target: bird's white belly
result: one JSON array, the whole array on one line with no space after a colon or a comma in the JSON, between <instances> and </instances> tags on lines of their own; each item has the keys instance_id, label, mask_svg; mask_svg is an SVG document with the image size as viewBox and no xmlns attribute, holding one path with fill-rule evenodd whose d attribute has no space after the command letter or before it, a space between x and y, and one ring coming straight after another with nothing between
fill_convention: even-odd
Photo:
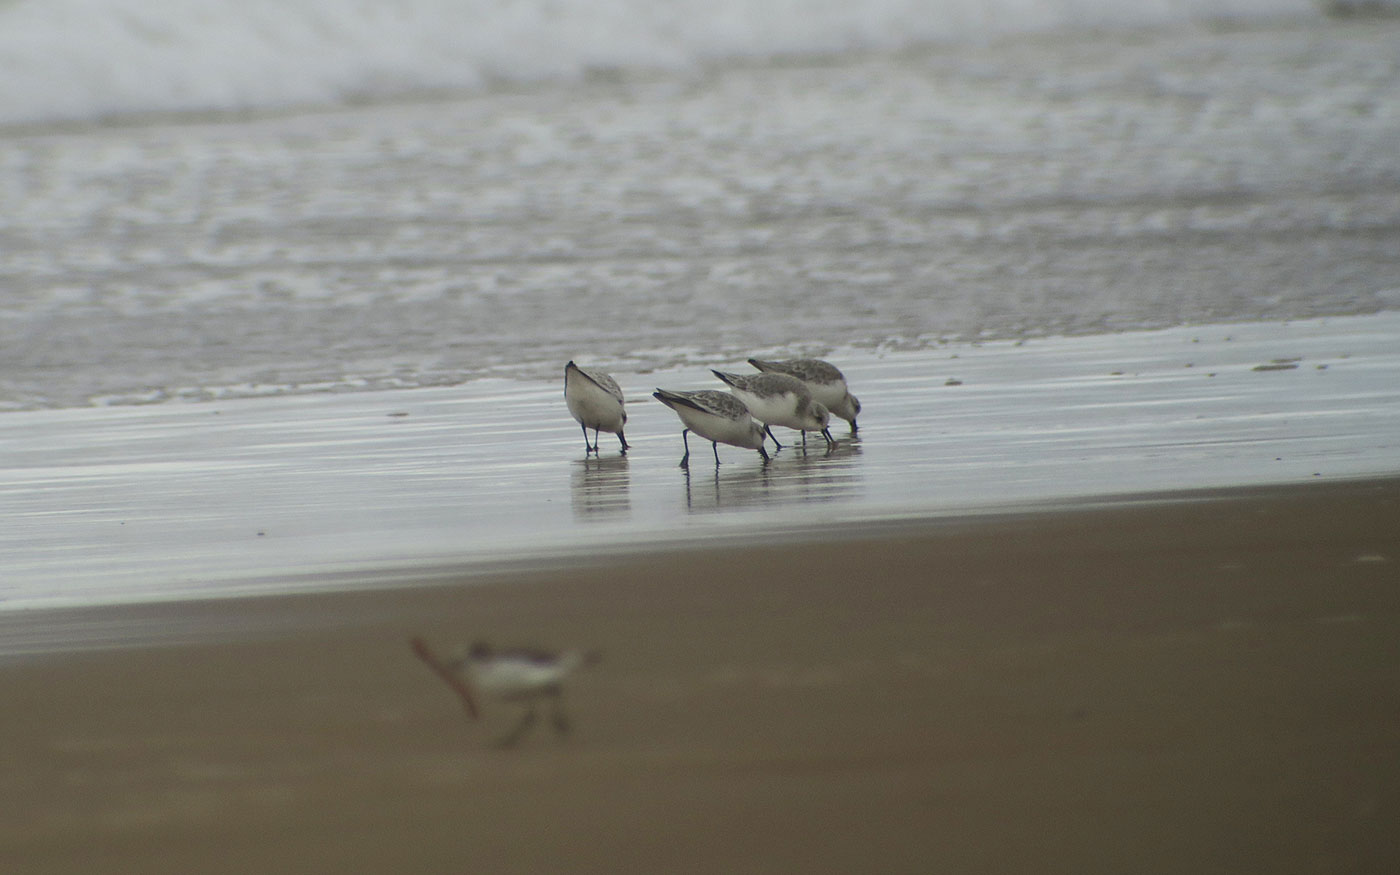
<instances>
[{"instance_id":1,"label":"bird's white belly","mask_svg":"<svg viewBox=\"0 0 1400 875\"><path fill-rule=\"evenodd\" d=\"M571 415L585 427L615 433L624 426L623 407L614 397L590 384L585 384L576 389L572 389L565 399Z\"/></svg>"},{"instance_id":2,"label":"bird's white belly","mask_svg":"<svg viewBox=\"0 0 1400 875\"><path fill-rule=\"evenodd\" d=\"M674 408L685 426L696 434L709 440L730 443L743 440L749 429L745 423L690 408L682 405Z\"/></svg>"},{"instance_id":3,"label":"bird's white belly","mask_svg":"<svg viewBox=\"0 0 1400 875\"><path fill-rule=\"evenodd\" d=\"M790 395L762 397L739 389L735 389L731 392L748 406L754 419L766 424L800 428L803 424L796 414L796 398Z\"/></svg>"},{"instance_id":4,"label":"bird's white belly","mask_svg":"<svg viewBox=\"0 0 1400 875\"><path fill-rule=\"evenodd\" d=\"M552 690L559 684L565 673L557 665L517 662L501 662L488 665L474 666L471 673L474 686L484 694L495 698L508 700L513 699L530 698Z\"/></svg>"}]
</instances>

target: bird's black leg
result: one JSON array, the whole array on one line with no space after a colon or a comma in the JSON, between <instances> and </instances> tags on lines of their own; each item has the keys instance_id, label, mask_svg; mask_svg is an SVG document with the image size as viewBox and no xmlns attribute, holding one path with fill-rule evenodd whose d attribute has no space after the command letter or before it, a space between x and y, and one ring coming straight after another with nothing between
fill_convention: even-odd
<instances>
[{"instance_id":1,"label":"bird's black leg","mask_svg":"<svg viewBox=\"0 0 1400 875\"><path fill-rule=\"evenodd\" d=\"M630 448L626 440L622 430L619 430L618 435L621 445L621 453L625 454Z\"/></svg>"},{"instance_id":2,"label":"bird's black leg","mask_svg":"<svg viewBox=\"0 0 1400 875\"><path fill-rule=\"evenodd\" d=\"M586 455L594 450L596 448L590 445L587 433L587 426L581 424L581 427L585 441Z\"/></svg>"},{"instance_id":3,"label":"bird's black leg","mask_svg":"<svg viewBox=\"0 0 1400 875\"><path fill-rule=\"evenodd\" d=\"M768 437L772 439L775 445L775 449L782 449L783 445L778 440L771 430L769 425L765 424L764 429Z\"/></svg>"},{"instance_id":4,"label":"bird's black leg","mask_svg":"<svg viewBox=\"0 0 1400 875\"><path fill-rule=\"evenodd\" d=\"M834 446L836 442L832 437L828 428L822 430L822 434L826 441L827 447L830 448Z\"/></svg>"},{"instance_id":5,"label":"bird's black leg","mask_svg":"<svg viewBox=\"0 0 1400 875\"><path fill-rule=\"evenodd\" d=\"M721 464L718 456L717 447L717 442L712 441L712 450L714 454L715 462L717 467Z\"/></svg>"},{"instance_id":6,"label":"bird's black leg","mask_svg":"<svg viewBox=\"0 0 1400 875\"><path fill-rule=\"evenodd\" d=\"M521 719L513 729L495 742L496 746L503 748L509 748L519 742L532 726L536 718L535 706L532 700Z\"/></svg>"},{"instance_id":7,"label":"bird's black leg","mask_svg":"<svg viewBox=\"0 0 1400 875\"><path fill-rule=\"evenodd\" d=\"M552 708L551 719L556 731L560 735L566 735L570 730L570 724L562 708L562 697L557 689L553 694L552 699Z\"/></svg>"},{"instance_id":8,"label":"bird's black leg","mask_svg":"<svg viewBox=\"0 0 1400 875\"><path fill-rule=\"evenodd\" d=\"M688 469L689 452L687 435L689 430L684 428L682 434L685 453L680 463L680 468Z\"/></svg>"}]
</instances>

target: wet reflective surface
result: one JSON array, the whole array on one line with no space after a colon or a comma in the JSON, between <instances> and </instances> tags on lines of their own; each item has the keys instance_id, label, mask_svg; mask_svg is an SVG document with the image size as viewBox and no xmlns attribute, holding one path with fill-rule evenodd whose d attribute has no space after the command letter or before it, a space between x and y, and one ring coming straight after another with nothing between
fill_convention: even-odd
<instances>
[{"instance_id":1,"label":"wet reflective surface","mask_svg":"<svg viewBox=\"0 0 1400 875\"><path fill-rule=\"evenodd\" d=\"M793 431L776 430L787 445L766 464L755 452L721 445L717 468L707 442L692 441L691 470L681 470L680 421L648 396L653 387L709 388L705 369L615 374L629 400L628 455L606 434L600 456L588 456L556 383L484 380L457 387L130 407L20 412L0 418L5 454L0 466L0 551L6 558L0 593L4 608L414 581L498 561L585 561L660 544L707 538L765 538L797 531L818 535L875 520L967 514L1037 502L1166 490L1360 476L1400 471L1400 313L1322 321L1202 327L1020 343L952 344L935 351L847 355L839 361L865 408L857 436L837 422L833 450L812 434L805 452Z\"/></svg>"}]
</instances>

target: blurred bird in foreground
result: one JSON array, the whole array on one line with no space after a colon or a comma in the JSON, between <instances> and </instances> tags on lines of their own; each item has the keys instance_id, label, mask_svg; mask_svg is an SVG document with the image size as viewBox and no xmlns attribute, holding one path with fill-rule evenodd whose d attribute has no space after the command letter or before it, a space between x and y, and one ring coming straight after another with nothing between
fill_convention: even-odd
<instances>
[{"instance_id":1,"label":"blurred bird in foreground","mask_svg":"<svg viewBox=\"0 0 1400 875\"><path fill-rule=\"evenodd\" d=\"M541 699L550 701L551 721L558 735L566 734L571 728L562 708L562 682L577 668L598 662L598 653L572 650L555 652L529 648L496 649L483 642L475 642L462 657L442 658L420 637L411 641L414 653L457 693L470 717L480 719L477 696L501 701L523 703L525 710L519 722L495 743L503 748L513 746L530 730L537 718L536 707Z\"/></svg>"}]
</instances>

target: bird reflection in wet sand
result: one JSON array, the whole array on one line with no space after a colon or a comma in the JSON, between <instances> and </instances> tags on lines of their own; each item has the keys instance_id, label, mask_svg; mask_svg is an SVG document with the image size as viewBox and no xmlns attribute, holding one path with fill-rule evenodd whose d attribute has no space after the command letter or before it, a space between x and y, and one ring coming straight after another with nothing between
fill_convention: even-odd
<instances>
[{"instance_id":1,"label":"bird reflection in wet sand","mask_svg":"<svg viewBox=\"0 0 1400 875\"><path fill-rule=\"evenodd\" d=\"M610 518L629 513L631 509L629 464L627 455L620 455L607 457L586 457L573 463L570 485L571 503L575 516L581 519L599 519Z\"/></svg>"},{"instance_id":2,"label":"bird reflection in wet sand","mask_svg":"<svg viewBox=\"0 0 1400 875\"><path fill-rule=\"evenodd\" d=\"M537 706L542 699L549 702L551 723L560 736L569 733L570 725L562 707L562 687L564 680L578 668L598 662L597 653L573 650L555 652L532 648L495 648L483 642L475 642L464 655L454 658L443 658L433 651L423 638L414 638L411 643L415 654L457 693L470 717L480 719L477 697L525 705L525 711L514 727L493 742L500 747L512 747L520 741L537 720Z\"/></svg>"},{"instance_id":3,"label":"bird reflection in wet sand","mask_svg":"<svg viewBox=\"0 0 1400 875\"><path fill-rule=\"evenodd\" d=\"M849 496L862 487L861 466L862 447L859 435L820 452L795 451L776 454L771 462L757 467L714 469L713 477L685 470L685 506L688 512L701 513L748 507L781 506L794 507L800 504L819 503Z\"/></svg>"}]
</instances>

